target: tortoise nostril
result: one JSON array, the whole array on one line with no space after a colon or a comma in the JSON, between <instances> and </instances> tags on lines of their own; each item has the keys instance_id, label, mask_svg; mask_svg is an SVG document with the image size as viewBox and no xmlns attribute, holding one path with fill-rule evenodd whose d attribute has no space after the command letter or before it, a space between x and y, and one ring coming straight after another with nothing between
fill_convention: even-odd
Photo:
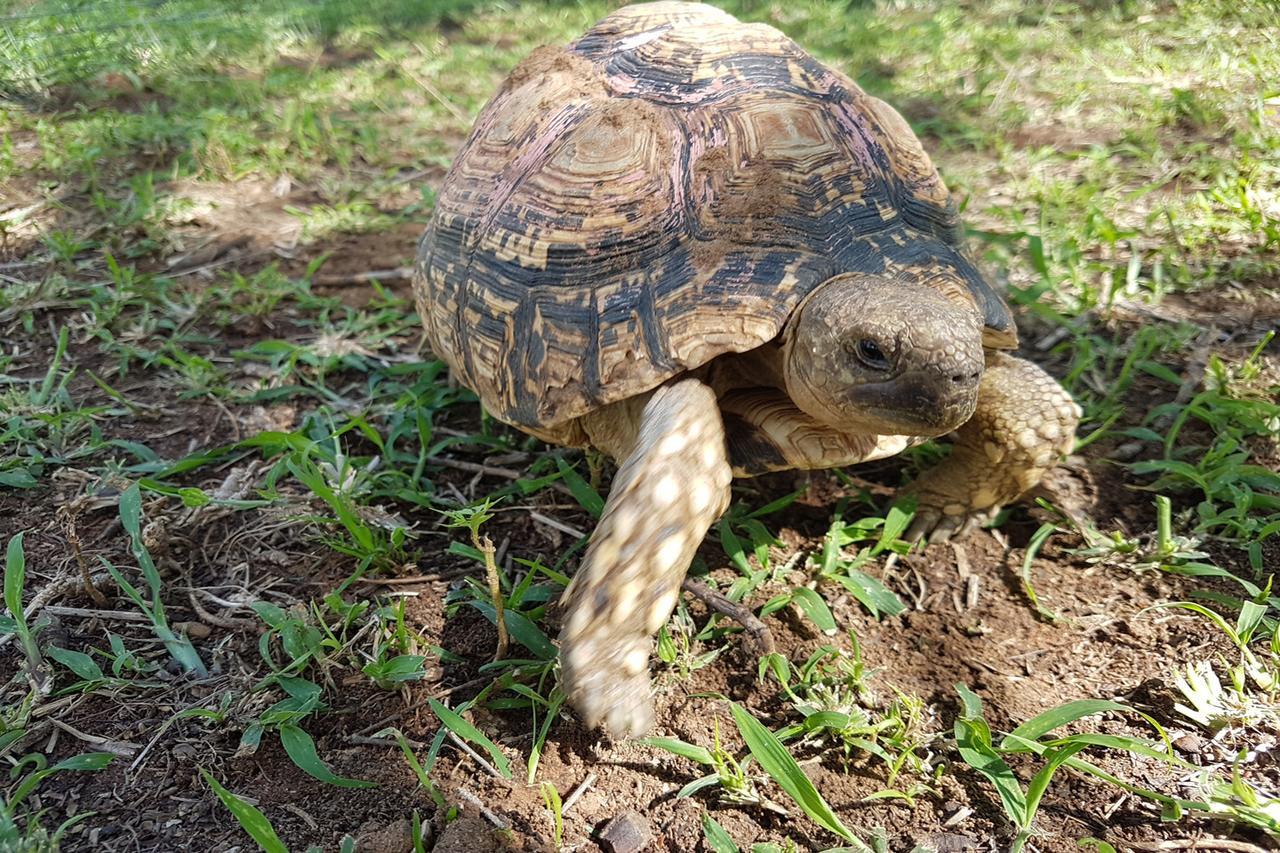
<instances>
[{"instance_id":1,"label":"tortoise nostril","mask_svg":"<svg viewBox=\"0 0 1280 853\"><path fill-rule=\"evenodd\" d=\"M951 381L956 384L967 384L977 381L981 372L975 371L968 374L956 374L951 376Z\"/></svg>"}]
</instances>

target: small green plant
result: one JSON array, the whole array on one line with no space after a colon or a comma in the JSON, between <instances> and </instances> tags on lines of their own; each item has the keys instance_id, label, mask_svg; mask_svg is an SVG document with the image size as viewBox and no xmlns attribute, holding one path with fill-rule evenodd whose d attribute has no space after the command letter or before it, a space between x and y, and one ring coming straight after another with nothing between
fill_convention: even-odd
<instances>
[{"instance_id":1,"label":"small green plant","mask_svg":"<svg viewBox=\"0 0 1280 853\"><path fill-rule=\"evenodd\" d=\"M911 519L911 513L896 505L890 508L884 517L872 516L849 523L844 522L838 511L824 540L821 552L810 558L820 580L837 583L876 617L883 615L894 616L904 612L907 606L879 580L861 570L882 554L900 555L910 547L899 538L904 534ZM853 545L873 540L872 544L861 545L852 557L845 557L846 548Z\"/></svg>"},{"instance_id":2,"label":"small green plant","mask_svg":"<svg viewBox=\"0 0 1280 853\"><path fill-rule=\"evenodd\" d=\"M1079 700L1059 705L1022 724L996 743L991 730L982 715L982 700L962 685L955 685L962 699L963 712L954 725L955 742L962 761L992 783L1016 832L1012 851L1021 851L1033 834L1036 815L1054 775L1063 767L1094 777L1160 806L1166 819L1176 819L1186 811L1226 814L1243 821L1252 821L1258 816L1249 810L1248 801L1261 802L1255 790L1242 784L1235 785L1229 799L1219 781L1205 784L1218 794L1207 801L1187 799L1136 786L1077 756L1087 748L1118 749L1137 757L1155 760L1183 771L1198 769L1173 753L1163 728L1152 718L1118 702L1093 699ZM1158 744L1127 736L1089 733L1050 737L1055 730L1097 713L1124 713L1136 715L1152 726L1161 738ZM1033 753L1045 761L1024 789L1002 756Z\"/></svg>"},{"instance_id":3,"label":"small green plant","mask_svg":"<svg viewBox=\"0 0 1280 853\"><path fill-rule=\"evenodd\" d=\"M671 618L659 631L657 642L657 653L659 660L671 667L676 680L686 681L697 671L713 663L727 647L723 645L701 653L694 652L699 641L708 639L709 631L699 632L682 599Z\"/></svg>"},{"instance_id":4,"label":"small green plant","mask_svg":"<svg viewBox=\"0 0 1280 853\"><path fill-rule=\"evenodd\" d=\"M22 601L25 586L26 568L23 533L19 532L8 541L6 552L6 563L4 577L4 599L8 615L0 627L7 633L12 632L17 638L24 654L26 676L31 687L38 692L44 692L47 673L37 641L37 636L42 627L40 623L33 625L28 624Z\"/></svg>"},{"instance_id":5,"label":"small green plant","mask_svg":"<svg viewBox=\"0 0 1280 853\"><path fill-rule=\"evenodd\" d=\"M786 814L786 810L780 805L764 796L759 789L759 783L765 779L762 775L748 773L751 761L741 762L725 749L721 742L719 721L715 720L711 748L688 743L675 738L653 737L641 738L639 742L671 753L711 768L713 772L686 785L678 792L677 797L683 798L712 787L718 787L719 796L727 803L759 806L780 814Z\"/></svg>"},{"instance_id":6,"label":"small green plant","mask_svg":"<svg viewBox=\"0 0 1280 853\"><path fill-rule=\"evenodd\" d=\"M845 827L780 740L745 709L735 703L729 703L734 721L751 757L749 761L741 762L721 746L718 722L711 749L670 738L644 738L639 741L713 768L714 772L685 786L676 796L685 797L710 786L718 785L726 802L757 805L784 814L786 809L763 796L758 787L757 775L750 773L750 763L758 764L764 775L773 780L811 820L850 843L858 843L856 836Z\"/></svg>"},{"instance_id":7,"label":"small green plant","mask_svg":"<svg viewBox=\"0 0 1280 853\"><path fill-rule=\"evenodd\" d=\"M420 761L407 737L398 728L390 727L376 732L375 737L393 737L396 742L419 783L427 792L438 808L445 808L445 798L430 778L430 773L434 768L436 759L445 737L445 728L438 731L428 751L425 762Z\"/></svg>"},{"instance_id":8,"label":"small green plant","mask_svg":"<svg viewBox=\"0 0 1280 853\"><path fill-rule=\"evenodd\" d=\"M498 568L495 559L496 549L489 537L480 535L480 526L493 517L491 501L487 500L477 506L445 511L446 526L456 528L463 527L469 531L472 545L483 557L491 604L495 611L495 625L499 634L494 659L499 660L506 656L509 644L508 628L505 613L505 600Z\"/></svg>"},{"instance_id":9,"label":"small green plant","mask_svg":"<svg viewBox=\"0 0 1280 853\"><path fill-rule=\"evenodd\" d=\"M800 722L777 730L777 736L783 743L799 737L801 744L839 744L846 762L856 754L866 753L882 760L889 767L886 788L872 795L871 799L899 798L909 801L931 789L925 780L941 772L941 765L936 765L932 746L941 736L929 728L925 703L916 696L897 690L886 706L869 686L870 671L864 666L858 637L850 633L850 653L831 646L819 647L796 672L793 684L791 666L780 654L761 659L758 675L773 674L796 711L804 717ZM894 788L899 775L905 771L917 778L904 788Z\"/></svg>"},{"instance_id":10,"label":"small green plant","mask_svg":"<svg viewBox=\"0 0 1280 853\"><path fill-rule=\"evenodd\" d=\"M227 789L207 771L201 768L200 773L206 783L232 815L241 827L265 853L288 853L288 850L265 815L255 806Z\"/></svg>"},{"instance_id":11,"label":"small green plant","mask_svg":"<svg viewBox=\"0 0 1280 853\"><path fill-rule=\"evenodd\" d=\"M108 753L87 753L68 758L49 766L44 755L36 753L22 757L11 770L10 777L19 780L0 799L0 849L38 853L57 853L62 836L73 826L92 816L94 812L83 812L64 821L51 833L41 824L42 812L23 813L19 810L24 801L36 791L44 780L54 775L68 771L98 771L108 766L115 757Z\"/></svg>"},{"instance_id":12,"label":"small green plant","mask_svg":"<svg viewBox=\"0 0 1280 853\"><path fill-rule=\"evenodd\" d=\"M563 848L563 809L560 795L554 784L544 781L540 787L543 801L552 820L553 834L554 843L557 850Z\"/></svg>"},{"instance_id":13,"label":"small green plant","mask_svg":"<svg viewBox=\"0 0 1280 853\"><path fill-rule=\"evenodd\" d=\"M295 765L317 780L340 787L353 788L375 787L375 783L338 776L318 756L314 740L300 725L305 718L324 709L319 685L304 679L287 676L276 677L276 682L287 695L262 713L242 734L237 754L246 755L256 752L265 733L272 730L276 733L286 753Z\"/></svg>"},{"instance_id":14,"label":"small green plant","mask_svg":"<svg viewBox=\"0 0 1280 853\"><path fill-rule=\"evenodd\" d=\"M120 497L119 514L122 525L130 537L133 554L140 567L150 595L149 600L125 577L121 570L104 559L106 569L125 594L142 612L148 619L154 632L161 640L170 654L186 671L201 677L207 676L207 670L189 639L174 632L169 625L162 597L162 581L143 538L141 523L141 493L137 484L132 484Z\"/></svg>"}]
</instances>

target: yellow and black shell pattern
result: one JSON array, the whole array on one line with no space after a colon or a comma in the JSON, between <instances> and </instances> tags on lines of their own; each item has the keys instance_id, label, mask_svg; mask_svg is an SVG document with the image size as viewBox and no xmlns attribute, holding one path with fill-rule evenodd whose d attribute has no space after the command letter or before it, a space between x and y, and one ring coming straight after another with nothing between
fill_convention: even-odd
<instances>
[{"instance_id":1,"label":"yellow and black shell pattern","mask_svg":"<svg viewBox=\"0 0 1280 853\"><path fill-rule=\"evenodd\" d=\"M567 47L541 47L518 65L480 115L446 178L418 252L414 293L434 351L498 418L546 437L592 409L634 396L726 353L751 350L775 338L806 293L835 274L854 271L952 279L986 319L988 345L1011 346L1017 338L1007 307L964 255L956 207L918 140L897 112L814 59L771 26L743 23L707 4L662 2L623 7Z\"/></svg>"}]
</instances>

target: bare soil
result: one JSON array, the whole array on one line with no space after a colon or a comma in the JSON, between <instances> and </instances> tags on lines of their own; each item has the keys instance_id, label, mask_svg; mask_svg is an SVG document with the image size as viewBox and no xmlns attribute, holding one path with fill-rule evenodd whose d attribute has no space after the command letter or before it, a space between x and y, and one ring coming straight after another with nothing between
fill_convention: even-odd
<instances>
[{"instance_id":1,"label":"bare soil","mask_svg":"<svg viewBox=\"0 0 1280 853\"><path fill-rule=\"evenodd\" d=\"M248 849L248 840L198 775L203 767L264 810L291 849L336 848L344 833L358 836L358 850L408 851L408 817L416 808L431 823L435 851L552 850L552 824L537 787L495 778L449 746L442 752L435 781L464 816L452 822L430 801L396 748L368 742L370 734L392 723L420 744L429 741L439 724L424 700L450 691L455 702L475 694L496 639L492 626L469 609L446 620L443 593L476 565L446 552L457 531L444 531L431 514L402 508L421 527L420 558L401 573L422 580L388 587L375 578L352 587L351 595L405 594L413 628L465 660L433 667L430 679L396 692L378 691L361 675L337 672L325 695L330 711L307 720L320 754L338 773L379 783L359 791L322 784L298 770L271 734L254 754L236 753L242 728L274 699L245 692L260 675L259 624L246 609L218 616L188 588L233 597L247 588L303 601L323 595L351 573L352 562L315 542L315 534L268 511L185 511L159 499L143 509L165 524L152 531L172 622L187 631L213 675L199 684L161 670L157 687L66 698L42 729L46 752L59 758L98 748L122 753L107 771L52 776L36 796L50 823L87 810L96 815L73 829L63 845L70 850L147 851ZM1094 696L1124 700L1162 721L1188 758L1207 764L1229 757L1179 723L1167 685L1176 666L1226 649L1203 619L1151 606L1190 595L1190 582L1170 575L1095 565L1070 551L1083 545L1076 534L1056 533L1031 564L1036 593L1058 621L1037 618L1018 577L1038 511L1022 507L1001 530L908 556L883 580L912 606L901 617L876 620L848 597L823 589L840 626L857 633L884 701L897 689L917 693L936 713L936 730L948 732L959 709L954 684L963 683L982 695L991 725L1005 729L1063 701ZM538 775L566 795L594 774L594 782L566 816L565 843L580 851L596 851L595 830L629 808L647 817L661 851L705 850L700 821L707 807L740 844L786 838L815 851L835 842L793 809L790 817L675 793L700 773L692 763L637 744L606 744L566 714L553 727ZM118 484L64 467L37 490L0 492L0 540L26 530L28 591L63 583L49 605L133 612L131 604L105 583L106 604L95 603L76 579L73 536L88 566L131 560L114 511ZM1012 833L992 789L971 772L947 772L935 790L910 802L863 799L886 785L884 764L853 756L846 766L830 752L805 768L830 804L854 828L884 827L895 851L923 843L946 851L1006 849ZM1034 845L1042 851L1069 851L1087 836L1139 844L1230 831L1203 819L1164 824L1154 807L1113 788L1064 771L1049 790ZM129 399L157 408L158 416L104 421L107 436L129 437L170 458L299 421L298 404L238 406L174 398L175 391L153 376L129 388ZM733 730L721 693L777 727L784 712L773 686L756 681L755 662L737 639L716 662L683 681L658 675L657 733L705 745ZM1149 494L1108 456L1116 447L1099 441L1058 471L1048 486L1055 501L1092 519L1100 529L1146 534L1155 526ZM807 484L806 496L766 521L785 543L772 555L776 564L820 547L835 500L854 493L832 473L772 475L740 486L757 506ZM209 239L258 247L230 265L247 274L273 260L298 273L319 249L280 244L291 236L272 212L282 199L266 189L208 217ZM397 266L411 259L417 225L378 234L340 237L326 272L351 273ZM569 543L562 533L518 510L501 512L485 530L515 558L555 558ZM143 623L112 618L56 615L45 637L69 648L102 647L105 627L142 649L155 642ZM847 637L825 637L794 612L770 620L782 653L796 662L828 642L849 648ZM526 756L533 735L527 715L476 712L472 720L516 756ZM1167 768L1101 751L1090 760L1135 784L1177 793ZM1214 296L1184 298L1185 319L1205 311L1223 322L1256 323L1258 305L1225 311ZM287 316L275 325L210 339L218 356L291 331ZM584 530L591 525L584 513L548 490L534 499L542 513ZM172 719L183 708L214 705L227 690L235 697L224 725ZM898 462L856 470L876 492L885 493L902 480ZM10 328L2 332L9 351L39 353L48 349L47 335ZM498 484L447 468L439 475L465 493L481 495ZM701 556L717 579L736 575L715 543L703 545ZM446 427L478 431L478 413L464 406L451 409ZM213 490L229 471L198 470L188 482ZM11 642L0 653L0 678L15 674L19 655ZM92 383L78 378L72 394L86 402L107 402ZM1096 723L1107 731L1151 735L1117 716ZM1112 319L1109 332L1120 335L1160 318ZM69 362L92 367L98 357L90 344L78 344ZM367 284L337 287L353 305L369 299ZM1152 394L1172 395L1167 386L1134 388L1148 411ZM477 801L511 828L502 832L477 815ZM1249 575L1241 555L1222 553L1215 558ZM407 282L392 280L387 288L407 298ZM88 483L102 499L76 498ZM1029 763L1015 767L1024 780L1034 771ZM757 592L757 604L784 586ZM1268 848L1265 838L1236 835Z\"/></svg>"}]
</instances>

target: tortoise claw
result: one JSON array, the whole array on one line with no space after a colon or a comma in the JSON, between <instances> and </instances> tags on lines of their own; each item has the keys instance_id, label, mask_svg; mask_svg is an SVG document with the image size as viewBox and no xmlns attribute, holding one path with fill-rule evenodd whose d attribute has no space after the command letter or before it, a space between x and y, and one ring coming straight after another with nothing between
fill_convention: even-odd
<instances>
[{"instance_id":1,"label":"tortoise claw","mask_svg":"<svg viewBox=\"0 0 1280 853\"><path fill-rule=\"evenodd\" d=\"M910 526L902 538L913 546L923 542L927 545L931 545L966 538L991 522L999 510L998 506L957 515L948 515L941 511L927 507L920 507L917 512ZM898 561L900 555L895 552L890 554L885 561L885 570L891 569Z\"/></svg>"}]
</instances>

